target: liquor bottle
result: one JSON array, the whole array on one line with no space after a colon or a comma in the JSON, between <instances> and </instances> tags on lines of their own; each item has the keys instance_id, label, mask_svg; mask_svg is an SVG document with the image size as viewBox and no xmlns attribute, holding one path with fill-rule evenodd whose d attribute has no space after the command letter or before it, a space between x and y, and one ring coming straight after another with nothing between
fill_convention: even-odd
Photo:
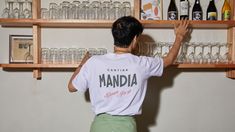
<instances>
[{"instance_id":1,"label":"liquor bottle","mask_svg":"<svg viewBox=\"0 0 235 132\"><path fill-rule=\"evenodd\" d=\"M189 19L189 4L188 0L180 0L180 19Z\"/></svg>"},{"instance_id":2,"label":"liquor bottle","mask_svg":"<svg viewBox=\"0 0 235 132\"><path fill-rule=\"evenodd\" d=\"M231 19L231 8L228 1L226 0L225 0L223 5L222 9L221 13L222 11L222 20L225 20L226 21Z\"/></svg>"},{"instance_id":3,"label":"liquor bottle","mask_svg":"<svg viewBox=\"0 0 235 132\"><path fill-rule=\"evenodd\" d=\"M171 1L168 8L168 15L167 19L170 20L178 20L178 12L175 2L175 0L171 0Z\"/></svg>"},{"instance_id":4,"label":"liquor bottle","mask_svg":"<svg viewBox=\"0 0 235 132\"><path fill-rule=\"evenodd\" d=\"M203 20L203 14L202 9L200 4L200 0L195 0L195 3L193 7L192 14L192 20Z\"/></svg>"},{"instance_id":5,"label":"liquor bottle","mask_svg":"<svg viewBox=\"0 0 235 132\"><path fill-rule=\"evenodd\" d=\"M207 9L207 18L205 19L210 20L217 20L217 10L215 5L214 0L210 0L210 2Z\"/></svg>"}]
</instances>

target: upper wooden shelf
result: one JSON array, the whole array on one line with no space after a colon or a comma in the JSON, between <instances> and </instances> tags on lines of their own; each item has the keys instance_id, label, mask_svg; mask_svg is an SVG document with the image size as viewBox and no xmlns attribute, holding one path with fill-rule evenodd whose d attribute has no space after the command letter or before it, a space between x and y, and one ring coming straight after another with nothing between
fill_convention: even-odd
<instances>
[{"instance_id":1,"label":"upper wooden shelf","mask_svg":"<svg viewBox=\"0 0 235 132\"><path fill-rule=\"evenodd\" d=\"M8 68L31 69L58 69L66 69L77 68L79 64L0 64L0 67L4 68ZM208 69L206 68L215 69L235 69L235 63L231 64L177 64L171 65L177 68L188 69Z\"/></svg>"},{"instance_id":2,"label":"upper wooden shelf","mask_svg":"<svg viewBox=\"0 0 235 132\"><path fill-rule=\"evenodd\" d=\"M34 25L38 25L42 27L53 28L111 28L113 21L109 20L59 20L33 19L10 19L0 18L0 25L7 27L29 27ZM235 27L235 22L234 20L230 21L204 21L206 20L200 21L194 21L190 20L190 27L196 28L199 29L226 29L231 27ZM158 20L140 20L142 24L143 24L145 28L173 28L175 23L180 22L178 21Z\"/></svg>"}]
</instances>

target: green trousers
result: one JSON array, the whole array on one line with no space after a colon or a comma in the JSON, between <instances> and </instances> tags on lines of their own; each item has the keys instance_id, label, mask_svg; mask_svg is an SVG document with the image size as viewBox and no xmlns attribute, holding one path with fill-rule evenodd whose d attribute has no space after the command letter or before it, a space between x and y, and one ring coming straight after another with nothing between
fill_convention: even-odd
<instances>
[{"instance_id":1,"label":"green trousers","mask_svg":"<svg viewBox=\"0 0 235 132\"><path fill-rule=\"evenodd\" d=\"M136 123L134 117L128 116L114 116L106 114L102 114L97 116L96 116L91 126L90 132L137 132L136 125Z\"/></svg>"}]
</instances>

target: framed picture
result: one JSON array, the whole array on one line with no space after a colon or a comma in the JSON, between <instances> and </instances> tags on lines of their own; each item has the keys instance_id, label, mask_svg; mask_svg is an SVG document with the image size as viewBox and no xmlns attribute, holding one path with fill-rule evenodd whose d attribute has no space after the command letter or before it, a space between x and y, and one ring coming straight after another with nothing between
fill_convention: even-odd
<instances>
[{"instance_id":1,"label":"framed picture","mask_svg":"<svg viewBox=\"0 0 235 132\"><path fill-rule=\"evenodd\" d=\"M32 35L10 35L9 38L9 63L33 63L33 39Z\"/></svg>"},{"instance_id":2,"label":"framed picture","mask_svg":"<svg viewBox=\"0 0 235 132\"><path fill-rule=\"evenodd\" d=\"M141 20L162 20L163 13L162 4L163 4L162 0L141 0Z\"/></svg>"}]
</instances>

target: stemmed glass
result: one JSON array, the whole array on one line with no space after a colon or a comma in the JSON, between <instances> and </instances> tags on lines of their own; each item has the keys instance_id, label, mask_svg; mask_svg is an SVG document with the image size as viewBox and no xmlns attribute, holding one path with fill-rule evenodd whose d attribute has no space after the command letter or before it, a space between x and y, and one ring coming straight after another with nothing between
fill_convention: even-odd
<instances>
[{"instance_id":1,"label":"stemmed glass","mask_svg":"<svg viewBox=\"0 0 235 132\"><path fill-rule=\"evenodd\" d=\"M189 43L188 46L188 54L186 60L188 63L195 63L195 47L196 47L195 43Z\"/></svg>"},{"instance_id":2,"label":"stemmed glass","mask_svg":"<svg viewBox=\"0 0 235 132\"><path fill-rule=\"evenodd\" d=\"M155 50L153 54L154 57L162 57L162 45L160 41L159 44L158 42L155 48Z\"/></svg>"},{"instance_id":3,"label":"stemmed glass","mask_svg":"<svg viewBox=\"0 0 235 132\"><path fill-rule=\"evenodd\" d=\"M205 64L206 63L211 63L212 57L212 44L210 43L208 43L205 45L208 49L206 53L203 58ZM205 48L204 46L204 50L205 52Z\"/></svg>"},{"instance_id":4,"label":"stemmed glass","mask_svg":"<svg viewBox=\"0 0 235 132\"><path fill-rule=\"evenodd\" d=\"M163 53L162 57L166 57L167 56L170 49L171 45L167 43L162 43L162 53Z\"/></svg>"},{"instance_id":5,"label":"stemmed glass","mask_svg":"<svg viewBox=\"0 0 235 132\"><path fill-rule=\"evenodd\" d=\"M180 50L179 54L176 61L178 63L184 63L185 61L187 50L187 44L182 44Z\"/></svg>"},{"instance_id":6,"label":"stemmed glass","mask_svg":"<svg viewBox=\"0 0 235 132\"><path fill-rule=\"evenodd\" d=\"M199 50L199 53L196 55L195 53L195 63L203 64L201 63L203 63L203 59L204 47L203 43L198 43L200 44L197 44L195 48Z\"/></svg>"},{"instance_id":7,"label":"stemmed glass","mask_svg":"<svg viewBox=\"0 0 235 132\"><path fill-rule=\"evenodd\" d=\"M9 18L14 18L14 14L13 7L14 0L7 0L9 7L8 5L9 9Z\"/></svg>"}]
</instances>

